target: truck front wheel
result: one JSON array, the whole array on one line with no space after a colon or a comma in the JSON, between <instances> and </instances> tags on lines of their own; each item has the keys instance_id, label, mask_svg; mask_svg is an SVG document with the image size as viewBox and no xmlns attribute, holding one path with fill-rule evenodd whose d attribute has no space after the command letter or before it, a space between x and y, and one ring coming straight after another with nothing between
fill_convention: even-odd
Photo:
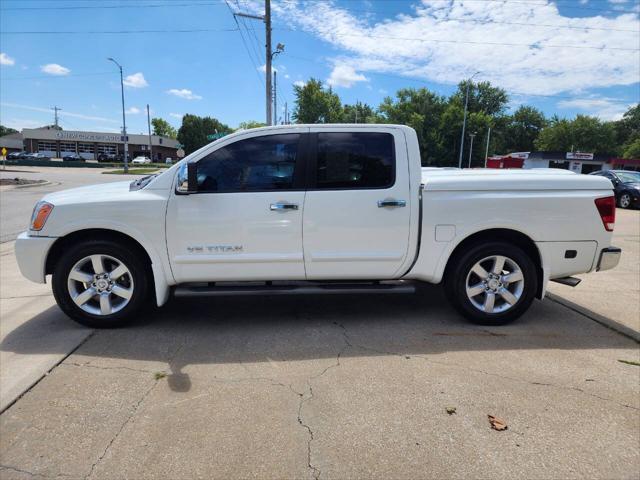
<instances>
[{"instance_id":1,"label":"truck front wheel","mask_svg":"<svg viewBox=\"0 0 640 480\"><path fill-rule=\"evenodd\" d=\"M507 324L521 316L530 306L534 298L537 287L537 272L532 259L521 249L511 244L499 242L475 246L454 259L445 279L445 290L449 299L458 311L470 321L477 324L494 326Z\"/></svg>"},{"instance_id":2,"label":"truck front wheel","mask_svg":"<svg viewBox=\"0 0 640 480\"><path fill-rule=\"evenodd\" d=\"M124 325L132 319L134 315L145 303L149 289L148 270L144 262L132 249L110 240L91 240L77 244L66 250L57 263L53 272L52 285L55 299L64 313L79 323L92 328L110 328Z\"/></svg>"}]
</instances>

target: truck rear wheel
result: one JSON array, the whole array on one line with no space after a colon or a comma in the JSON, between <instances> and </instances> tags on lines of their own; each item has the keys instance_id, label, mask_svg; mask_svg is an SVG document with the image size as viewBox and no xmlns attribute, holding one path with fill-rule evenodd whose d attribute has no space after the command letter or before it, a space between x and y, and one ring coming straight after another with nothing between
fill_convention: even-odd
<instances>
[{"instance_id":1,"label":"truck rear wheel","mask_svg":"<svg viewBox=\"0 0 640 480\"><path fill-rule=\"evenodd\" d=\"M149 291L148 268L134 251L116 242L108 240L92 240L80 243L69 248L60 258L53 272L52 285L55 299L64 313L82 325L94 328L111 328L124 325L134 318L134 314L144 305Z\"/></svg>"},{"instance_id":2,"label":"truck rear wheel","mask_svg":"<svg viewBox=\"0 0 640 480\"><path fill-rule=\"evenodd\" d=\"M475 324L497 326L512 322L524 313L532 303L537 287L537 272L532 259L521 249L511 244L500 242L494 242L476 246L454 259L445 279L445 290L449 299L456 309L466 318Z\"/></svg>"}]
</instances>

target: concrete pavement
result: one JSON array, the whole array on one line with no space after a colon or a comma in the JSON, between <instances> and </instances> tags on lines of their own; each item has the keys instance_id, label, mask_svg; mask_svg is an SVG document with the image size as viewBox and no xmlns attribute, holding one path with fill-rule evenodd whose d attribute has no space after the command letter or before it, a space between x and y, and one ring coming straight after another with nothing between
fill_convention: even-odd
<instances>
[{"instance_id":1,"label":"concrete pavement","mask_svg":"<svg viewBox=\"0 0 640 480\"><path fill-rule=\"evenodd\" d=\"M615 269L592 274L578 275L583 280L578 287L572 288L550 282L549 291L555 300L560 301L572 308L576 308L595 319L633 336L640 341L640 210L625 210L618 208L616 212L616 223L614 231L613 244L621 248L623 252L620 263Z\"/></svg>"},{"instance_id":2,"label":"concrete pavement","mask_svg":"<svg viewBox=\"0 0 640 480\"><path fill-rule=\"evenodd\" d=\"M498 329L467 325L447 304L438 287L423 287L416 295L386 296L240 298L173 300L164 309L151 310L130 328L96 332L75 325L54 305L49 286L32 284L18 275L11 241L0 246L0 409L24 394L0 416L0 479L52 478L417 478L421 477L502 478L636 478L640 467L640 367L619 361L640 362L639 344L550 299L537 303L518 323ZM615 244L626 250L619 269L586 276L579 288L551 286L553 293L580 303L586 312L632 328L638 313L639 212L618 212ZM491 430L487 417L491 413L508 423L506 432ZM17 220L18 198L8 211L3 191L2 217ZM112 176L93 176L82 180L91 184Z\"/></svg>"},{"instance_id":3,"label":"concrete pavement","mask_svg":"<svg viewBox=\"0 0 640 480\"><path fill-rule=\"evenodd\" d=\"M556 303L539 301L517 324L498 329L469 326L453 313L437 288L426 288L416 295L391 297L282 298L173 301L166 309L150 313L129 329L98 331L0 417L0 460L3 478L28 478L22 472L48 477L97 478L401 478L435 477L566 478L636 478L639 468L640 403L639 368L618 360L638 361L638 344ZM14 354L58 354L61 350L47 345L11 343ZM488 415L500 416L510 427L502 433L490 429ZM1 347L5 351L20 330L6 337ZM456 414L447 415L446 407L456 407Z\"/></svg>"}]
</instances>

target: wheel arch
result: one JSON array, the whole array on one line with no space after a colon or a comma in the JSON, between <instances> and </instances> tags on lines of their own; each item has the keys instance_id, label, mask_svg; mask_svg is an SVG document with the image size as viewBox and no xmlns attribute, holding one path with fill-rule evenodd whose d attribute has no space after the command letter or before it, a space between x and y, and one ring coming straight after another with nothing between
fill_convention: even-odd
<instances>
[{"instance_id":1,"label":"wheel arch","mask_svg":"<svg viewBox=\"0 0 640 480\"><path fill-rule=\"evenodd\" d=\"M114 230L102 228L91 228L87 229L77 230L58 238L51 247L47 255L45 263L45 274L51 274L64 251L69 246L87 240L103 239L125 244L136 250L143 258L148 268L149 277L152 283L150 289L155 292L156 302L158 306L164 304L168 298L169 288L163 273L162 267L158 259L154 259L147 249L135 238L127 234Z\"/></svg>"},{"instance_id":2,"label":"wheel arch","mask_svg":"<svg viewBox=\"0 0 640 480\"><path fill-rule=\"evenodd\" d=\"M517 230L506 228L493 228L475 232L462 239L455 247L448 259L444 271L444 278L446 278L450 270L463 252L471 246L480 243L485 243L493 241L500 241L509 243L519 247L532 259L536 268L537 277L536 298L542 298L544 290L544 282L542 256L536 244L529 236Z\"/></svg>"}]
</instances>

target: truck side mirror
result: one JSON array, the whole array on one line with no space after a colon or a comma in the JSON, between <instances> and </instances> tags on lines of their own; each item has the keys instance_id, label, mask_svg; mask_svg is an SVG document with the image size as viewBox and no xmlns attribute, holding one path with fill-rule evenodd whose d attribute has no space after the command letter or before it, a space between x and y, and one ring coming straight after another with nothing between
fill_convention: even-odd
<instances>
[{"instance_id":1,"label":"truck side mirror","mask_svg":"<svg viewBox=\"0 0 640 480\"><path fill-rule=\"evenodd\" d=\"M184 194L196 193L198 191L197 178L197 162L189 162L182 165L179 172L178 177L176 189L177 192Z\"/></svg>"}]
</instances>

